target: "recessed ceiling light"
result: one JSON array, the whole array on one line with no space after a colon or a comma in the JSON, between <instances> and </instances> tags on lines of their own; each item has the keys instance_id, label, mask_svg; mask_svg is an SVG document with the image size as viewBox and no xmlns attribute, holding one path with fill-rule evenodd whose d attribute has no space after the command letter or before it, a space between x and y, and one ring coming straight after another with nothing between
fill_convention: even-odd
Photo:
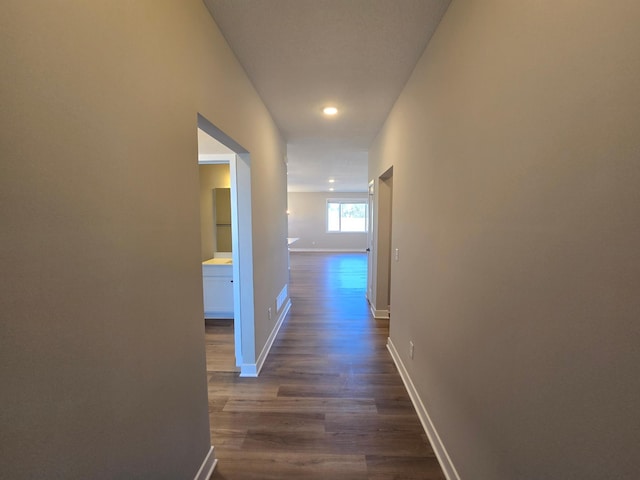
<instances>
[{"instance_id":1,"label":"recessed ceiling light","mask_svg":"<svg viewBox=\"0 0 640 480\"><path fill-rule=\"evenodd\" d=\"M329 187L329 191L334 191L334 189L332 186L330 189Z\"/></svg>"},{"instance_id":2,"label":"recessed ceiling light","mask_svg":"<svg viewBox=\"0 0 640 480\"><path fill-rule=\"evenodd\" d=\"M328 182L330 183L334 183L335 181L335 179L329 179Z\"/></svg>"},{"instance_id":3,"label":"recessed ceiling light","mask_svg":"<svg viewBox=\"0 0 640 480\"><path fill-rule=\"evenodd\" d=\"M326 115L336 115L338 111L339 110L335 107L328 106L323 109L323 113Z\"/></svg>"}]
</instances>

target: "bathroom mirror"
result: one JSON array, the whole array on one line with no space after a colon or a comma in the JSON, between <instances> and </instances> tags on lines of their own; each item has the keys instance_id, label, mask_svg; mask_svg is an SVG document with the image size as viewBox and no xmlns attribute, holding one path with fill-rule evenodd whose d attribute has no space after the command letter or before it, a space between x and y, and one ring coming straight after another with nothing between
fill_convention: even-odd
<instances>
[{"instance_id":1,"label":"bathroom mirror","mask_svg":"<svg viewBox=\"0 0 640 480\"><path fill-rule=\"evenodd\" d=\"M230 188L213 188L213 195L214 229L215 246L216 252L232 252L231 212Z\"/></svg>"}]
</instances>

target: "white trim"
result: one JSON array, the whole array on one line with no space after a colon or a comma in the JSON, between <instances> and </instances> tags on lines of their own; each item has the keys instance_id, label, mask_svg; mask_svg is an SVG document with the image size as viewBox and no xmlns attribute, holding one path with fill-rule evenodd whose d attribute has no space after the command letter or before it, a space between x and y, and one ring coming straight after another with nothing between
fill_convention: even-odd
<instances>
[{"instance_id":1,"label":"white trim","mask_svg":"<svg viewBox=\"0 0 640 480\"><path fill-rule=\"evenodd\" d=\"M216 465L218 461L215 457L214 447L211 446L206 456L194 478L194 480L209 480L215 469Z\"/></svg>"},{"instance_id":2,"label":"white trim","mask_svg":"<svg viewBox=\"0 0 640 480\"><path fill-rule=\"evenodd\" d=\"M226 154L198 154L198 164L227 164L234 160L235 154L233 153Z\"/></svg>"},{"instance_id":3,"label":"white trim","mask_svg":"<svg viewBox=\"0 0 640 480\"><path fill-rule=\"evenodd\" d=\"M366 253L366 250L364 248L356 249L350 249L340 248L336 249L326 248L290 248L290 252L314 253Z\"/></svg>"},{"instance_id":4,"label":"white trim","mask_svg":"<svg viewBox=\"0 0 640 480\"><path fill-rule=\"evenodd\" d=\"M240 372L239 376L242 377L249 377L253 378L258 377L259 373L257 366L257 364L243 364L241 365L240 366Z\"/></svg>"},{"instance_id":5,"label":"white trim","mask_svg":"<svg viewBox=\"0 0 640 480\"><path fill-rule=\"evenodd\" d=\"M291 302L290 298L287 298L286 302L278 319L262 351L255 364L242 364L241 367L240 377L258 377L259 374L267 357L287 314L291 307Z\"/></svg>"},{"instance_id":6,"label":"white trim","mask_svg":"<svg viewBox=\"0 0 640 480\"><path fill-rule=\"evenodd\" d=\"M282 308L286 301L288 297L288 284L285 284L283 288L276 298L276 312L279 312Z\"/></svg>"},{"instance_id":7,"label":"white trim","mask_svg":"<svg viewBox=\"0 0 640 480\"><path fill-rule=\"evenodd\" d=\"M236 361L236 367L255 360L255 316L254 293L253 250L251 191L251 171L249 154L234 155L234 160L230 164L230 174L232 183L231 199L237 206L236 210L232 208L232 232L236 232L232 237L233 274L234 280L234 337Z\"/></svg>"},{"instance_id":8,"label":"white trim","mask_svg":"<svg viewBox=\"0 0 640 480\"><path fill-rule=\"evenodd\" d=\"M369 303L372 316L376 319L390 319L390 314L389 310L376 310L373 305Z\"/></svg>"},{"instance_id":9,"label":"white trim","mask_svg":"<svg viewBox=\"0 0 640 480\"><path fill-rule=\"evenodd\" d=\"M234 313L232 312L206 312L205 310L204 315L204 319L207 320L213 320L230 319L234 319Z\"/></svg>"},{"instance_id":10,"label":"white trim","mask_svg":"<svg viewBox=\"0 0 640 480\"><path fill-rule=\"evenodd\" d=\"M387 347L398 370L417 413L420 420L447 480L460 480L459 475L441 440L431 419L394 345L390 337L388 338Z\"/></svg>"}]
</instances>

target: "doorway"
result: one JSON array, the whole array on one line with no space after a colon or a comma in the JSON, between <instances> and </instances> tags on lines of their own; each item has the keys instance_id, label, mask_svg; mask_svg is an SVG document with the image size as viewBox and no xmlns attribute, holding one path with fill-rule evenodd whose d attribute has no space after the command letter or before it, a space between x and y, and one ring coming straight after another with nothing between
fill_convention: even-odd
<instances>
[{"instance_id":1,"label":"doorway","mask_svg":"<svg viewBox=\"0 0 640 480\"><path fill-rule=\"evenodd\" d=\"M233 317L233 342L235 366L239 368L241 376L248 365L255 364L254 307L253 284L253 253L251 219L251 194L250 161L249 152L203 117L198 114L198 166L215 165L228 165L231 243L231 252L218 252L219 262L211 262L212 264L219 263L230 272L230 278L225 282L232 285L229 293L233 298L233 306L231 315L224 315ZM208 259L203 258L203 272L206 268L204 264Z\"/></svg>"},{"instance_id":2,"label":"doorway","mask_svg":"<svg viewBox=\"0 0 640 480\"><path fill-rule=\"evenodd\" d=\"M371 234L369 240L369 267L367 292L372 314L376 319L390 319L391 303L391 270L392 248L392 213L393 191L393 167L391 167L369 185L371 220Z\"/></svg>"}]
</instances>

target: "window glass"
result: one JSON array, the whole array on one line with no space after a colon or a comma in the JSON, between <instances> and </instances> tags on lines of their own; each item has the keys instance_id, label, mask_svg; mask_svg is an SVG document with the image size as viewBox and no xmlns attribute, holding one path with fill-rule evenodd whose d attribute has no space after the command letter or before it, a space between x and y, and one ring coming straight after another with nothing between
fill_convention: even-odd
<instances>
[{"instance_id":1,"label":"window glass","mask_svg":"<svg viewBox=\"0 0 640 480\"><path fill-rule=\"evenodd\" d=\"M367 203L362 201L349 201L329 200L327 203L327 230L330 232L367 232Z\"/></svg>"}]
</instances>

